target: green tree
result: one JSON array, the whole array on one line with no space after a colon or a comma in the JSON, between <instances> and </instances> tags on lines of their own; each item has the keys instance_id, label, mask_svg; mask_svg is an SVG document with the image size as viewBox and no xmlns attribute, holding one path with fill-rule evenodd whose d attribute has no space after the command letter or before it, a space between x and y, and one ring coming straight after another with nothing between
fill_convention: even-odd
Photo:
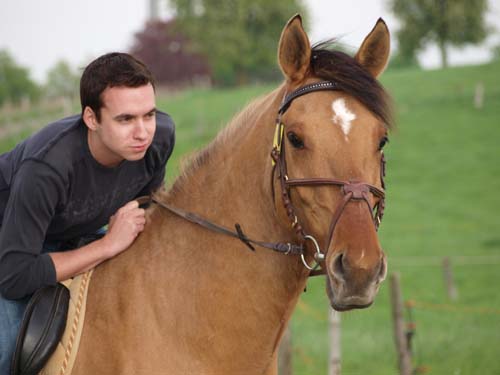
<instances>
[{"instance_id":1,"label":"green tree","mask_svg":"<svg viewBox=\"0 0 500 375\"><path fill-rule=\"evenodd\" d=\"M279 77L279 71L276 66L276 49L281 32L288 19L296 13L301 13L304 17L305 9L299 0L283 0L272 2L265 0L172 0L171 4L176 11L178 24L181 29L190 39L194 49L207 57L212 68L216 82L220 84L233 84L244 83L249 80L274 78Z\"/></svg>"},{"instance_id":2,"label":"green tree","mask_svg":"<svg viewBox=\"0 0 500 375\"><path fill-rule=\"evenodd\" d=\"M402 27L397 33L399 49L398 58L409 63L416 61L416 52L430 42L435 42L439 48L443 67L448 66L447 46L451 45L459 47L469 43L478 43L484 40L489 30L485 22L485 13L487 9L487 0L390 0L390 8L400 20Z\"/></svg>"},{"instance_id":3,"label":"green tree","mask_svg":"<svg viewBox=\"0 0 500 375\"><path fill-rule=\"evenodd\" d=\"M39 87L29 78L29 70L16 64L12 57L5 50L0 50L0 106L7 101L14 103L19 103L22 99L27 97L33 100L38 99L40 92Z\"/></svg>"},{"instance_id":4,"label":"green tree","mask_svg":"<svg viewBox=\"0 0 500 375\"><path fill-rule=\"evenodd\" d=\"M73 100L78 95L79 85L79 75L72 70L69 64L65 61L61 60L54 65L49 71L47 77L47 81L45 89L46 93L49 97L64 97Z\"/></svg>"}]
</instances>

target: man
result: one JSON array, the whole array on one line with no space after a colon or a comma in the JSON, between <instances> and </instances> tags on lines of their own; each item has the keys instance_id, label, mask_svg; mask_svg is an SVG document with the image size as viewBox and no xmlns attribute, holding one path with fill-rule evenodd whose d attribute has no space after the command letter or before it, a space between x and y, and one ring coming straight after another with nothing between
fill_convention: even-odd
<instances>
[{"instance_id":1,"label":"man","mask_svg":"<svg viewBox=\"0 0 500 375\"><path fill-rule=\"evenodd\" d=\"M7 374L21 319L29 296L38 289L72 277L94 267L128 248L145 226L145 213L133 199L152 192L163 185L165 166L174 146L174 124L168 115L156 110L153 78L145 65L128 54L112 53L101 56L87 66L80 80L81 114L64 119L49 125L0 157L0 375ZM105 235L101 228L109 222Z\"/></svg>"}]
</instances>

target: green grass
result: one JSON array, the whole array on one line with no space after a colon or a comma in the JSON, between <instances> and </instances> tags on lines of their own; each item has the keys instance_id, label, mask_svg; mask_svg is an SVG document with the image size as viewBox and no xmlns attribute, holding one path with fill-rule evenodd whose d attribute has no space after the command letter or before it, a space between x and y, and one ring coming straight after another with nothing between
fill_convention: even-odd
<instances>
[{"instance_id":1,"label":"green grass","mask_svg":"<svg viewBox=\"0 0 500 375\"><path fill-rule=\"evenodd\" d=\"M398 116L398 126L386 148L387 166L387 208L380 232L382 244L388 255L390 272L400 272L404 299L414 299L418 304L413 313L417 327L415 364L426 366L429 374L500 374L499 346L500 342L500 295L498 291L500 246L500 63L435 71L389 71L381 79L394 98ZM169 182L178 172L178 164L185 154L206 144L229 119L250 100L275 87L271 85L222 90L192 90L170 97L160 97L158 107L170 113L177 124L177 143L168 171ZM397 359L394 345L388 286L388 281L382 287L375 303L370 309L342 314L342 370L344 374L397 374ZM292 320L295 375L325 374L327 370L328 346L328 305L323 277L309 281L308 291L303 295ZM444 256L451 256L459 298L455 303L447 299L439 260ZM481 81L485 86L484 108L475 110L473 103L475 87ZM495 261L484 264L459 264L457 256L486 256ZM18 138L0 141L0 149L7 150ZM410 256L422 261L412 263Z\"/></svg>"}]
</instances>

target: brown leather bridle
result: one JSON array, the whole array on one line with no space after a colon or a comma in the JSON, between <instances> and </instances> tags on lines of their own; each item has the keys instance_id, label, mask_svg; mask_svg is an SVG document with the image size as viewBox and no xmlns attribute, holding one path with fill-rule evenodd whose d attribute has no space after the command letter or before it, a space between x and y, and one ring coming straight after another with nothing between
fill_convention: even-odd
<instances>
[{"instance_id":1,"label":"brown leather bridle","mask_svg":"<svg viewBox=\"0 0 500 375\"><path fill-rule=\"evenodd\" d=\"M151 201L181 217L191 222L213 231L237 238L253 251L255 245L266 248L285 254L300 255L304 266L311 271L310 276L324 273L315 270L324 259L326 254L321 249L317 241L312 235L306 234L295 212L290 195L290 188L298 186L317 186L328 185L339 186L343 196L336 208L333 215L329 230L329 235L324 249L328 250L337 224L346 205L352 201L365 201L374 221L375 229L379 226L383 215L385 203L384 183L385 169L385 162L383 153L381 151L381 171L380 176L382 189L366 183L354 181L347 181L325 178L314 178L294 179L288 177L285 153L285 142L283 142L284 128L282 117L295 98L312 92L338 89L335 83L330 81L323 81L306 85L286 95L278 111L275 136L271 156L273 163L273 170L271 176L272 193L274 202L274 180L277 173L280 183L282 200L288 217L296 233L302 240L300 244L278 242L274 243L254 240L247 237L239 224L235 224L235 231L210 221L193 213L181 209L149 197L137 198L141 205ZM314 258L317 265L311 266L305 261L305 244L308 240L312 242L315 248ZM369 200L369 193L380 199L373 208Z\"/></svg>"},{"instance_id":2,"label":"brown leather bridle","mask_svg":"<svg viewBox=\"0 0 500 375\"><path fill-rule=\"evenodd\" d=\"M381 171L380 176L382 189L367 183L356 181L345 181L327 178L309 178L295 179L289 177L287 168L284 137L284 126L282 117L296 98L312 92L328 90L337 90L336 82L323 81L303 86L285 97L278 111L273 148L271 152L273 163L273 172L271 178L272 191L274 195L274 183L276 172L280 183L282 200L288 217L296 233L304 241L311 240L317 249L314 256L317 264L325 259L325 252L320 250L316 240L311 235L306 234L296 214L290 195L290 188L300 186L320 186L329 185L338 186L343 195L334 212L329 228L329 234L324 249L328 250L332 240L336 226L347 204L353 201L363 200L373 218L375 229L378 230L383 214L385 206L385 185L384 181L385 173L385 161L383 152L381 150ZM370 193L379 199L373 208L369 200ZM316 267L309 266L303 256L302 259L305 267L311 270Z\"/></svg>"}]
</instances>

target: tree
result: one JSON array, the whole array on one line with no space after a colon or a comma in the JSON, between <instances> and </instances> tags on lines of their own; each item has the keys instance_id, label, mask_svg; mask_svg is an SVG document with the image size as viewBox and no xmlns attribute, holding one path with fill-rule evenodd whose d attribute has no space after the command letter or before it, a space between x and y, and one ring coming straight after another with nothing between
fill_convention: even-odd
<instances>
[{"instance_id":1,"label":"tree","mask_svg":"<svg viewBox=\"0 0 500 375\"><path fill-rule=\"evenodd\" d=\"M447 46L451 45L459 47L469 43L478 43L484 40L488 31L484 16L487 9L487 0L391 0L390 5L391 9L400 20L402 25L401 29L397 33L400 59L410 62L416 60L416 53L427 43L434 42L438 45L441 55L442 66L447 68L448 64Z\"/></svg>"},{"instance_id":2,"label":"tree","mask_svg":"<svg viewBox=\"0 0 500 375\"><path fill-rule=\"evenodd\" d=\"M19 103L24 98L28 98L32 100L39 98L40 91L38 87L30 78L28 69L17 65L11 56L3 49L0 53L0 105L1 105L8 101L15 103Z\"/></svg>"},{"instance_id":3,"label":"tree","mask_svg":"<svg viewBox=\"0 0 500 375\"><path fill-rule=\"evenodd\" d=\"M209 60L217 83L222 84L244 83L249 80L275 78L281 76L276 66L276 49L281 32L288 19L296 13L304 15L305 11L299 0L283 0L270 2L266 0L172 0L171 3L176 12L179 26L190 38L195 49L203 53Z\"/></svg>"},{"instance_id":4,"label":"tree","mask_svg":"<svg viewBox=\"0 0 500 375\"><path fill-rule=\"evenodd\" d=\"M152 21L148 22L143 30L135 35L135 41L130 53L144 62L151 71L154 76L157 83L170 86L174 85L181 86L188 84L210 84L211 78L211 70L208 61L202 54L193 52L191 49L189 39L181 32L177 29L175 19L167 22L159 21Z\"/></svg>"},{"instance_id":5,"label":"tree","mask_svg":"<svg viewBox=\"0 0 500 375\"><path fill-rule=\"evenodd\" d=\"M46 93L49 97L64 97L73 100L78 96L79 82L79 75L72 70L69 64L65 61L61 60L54 65L49 71L47 76Z\"/></svg>"}]
</instances>

